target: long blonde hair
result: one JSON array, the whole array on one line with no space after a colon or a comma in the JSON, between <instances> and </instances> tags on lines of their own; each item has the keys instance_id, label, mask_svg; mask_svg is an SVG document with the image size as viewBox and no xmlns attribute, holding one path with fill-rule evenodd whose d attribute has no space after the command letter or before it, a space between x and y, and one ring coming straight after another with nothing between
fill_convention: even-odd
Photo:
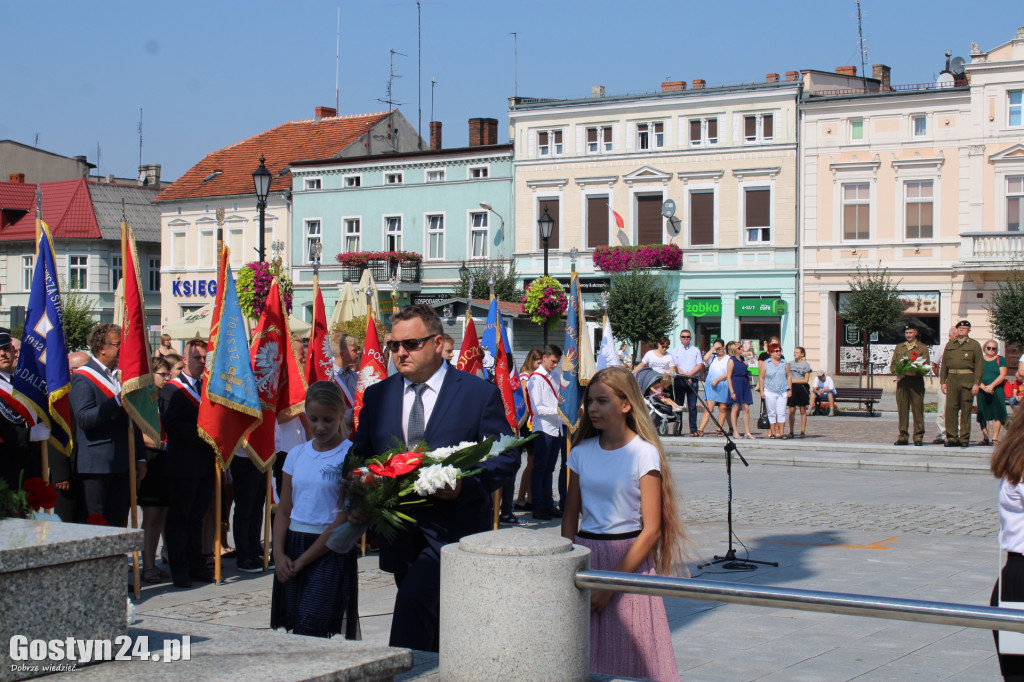
<instances>
[{"instance_id":1,"label":"long blonde hair","mask_svg":"<svg viewBox=\"0 0 1024 682\"><path fill-rule=\"evenodd\" d=\"M990 464L990 469L994 476L1001 479L1006 478L1011 485L1020 484L1024 478L1024 412L1019 404L1013 410L1013 419L1001 438L999 444L995 447Z\"/></svg>"},{"instance_id":2,"label":"long blonde hair","mask_svg":"<svg viewBox=\"0 0 1024 682\"><path fill-rule=\"evenodd\" d=\"M574 437L574 446L586 439L598 436L601 432L594 427L587 410L590 400L590 387L597 383L602 384L632 406L626 414L626 423L629 428L657 449L659 456L662 500L661 519L661 535L654 549L656 572L661 575L678 575L687 570L682 558L682 548L686 541L683 523L677 509L673 480L663 447L651 417L645 408L638 383L630 371L620 366L613 366L595 373L583 396L584 410Z\"/></svg>"}]
</instances>

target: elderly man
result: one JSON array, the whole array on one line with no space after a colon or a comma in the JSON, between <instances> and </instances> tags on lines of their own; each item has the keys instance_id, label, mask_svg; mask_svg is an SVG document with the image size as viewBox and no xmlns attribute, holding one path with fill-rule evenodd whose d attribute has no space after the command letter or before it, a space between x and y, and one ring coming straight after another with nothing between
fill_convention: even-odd
<instances>
[{"instance_id":1,"label":"elderly man","mask_svg":"<svg viewBox=\"0 0 1024 682\"><path fill-rule=\"evenodd\" d=\"M913 441L915 446L922 446L925 432L924 415L924 376L916 374L908 374L898 378L896 394L899 433L894 445L905 446L909 444L909 416L913 413L914 431ZM905 327L905 342L897 346L893 354L889 372L894 372L897 365L905 359L925 359L929 357L927 347L917 339L918 331L914 325L908 323Z\"/></svg>"},{"instance_id":2,"label":"elderly man","mask_svg":"<svg viewBox=\"0 0 1024 682\"><path fill-rule=\"evenodd\" d=\"M674 382L674 400L680 405L686 404L688 413L690 436L694 437L698 435L697 424L697 395L698 385L704 366L703 356L697 345L691 345L692 335L691 330L683 329L680 333L680 344L671 350L672 362L678 373Z\"/></svg>"},{"instance_id":3,"label":"elderly man","mask_svg":"<svg viewBox=\"0 0 1024 682\"><path fill-rule=\"evenodd\" d=\"M984 368L983 351L981 346L976 340L969 338L971 323L967 320L962 320L956 324L957 338L947 343L943 354L940 378L942 391L946 394L947 403L945 412L946 428L946 447L958 446L965 448L969 446L973 400L979 390Z\"/></svg>"}]
</instances>

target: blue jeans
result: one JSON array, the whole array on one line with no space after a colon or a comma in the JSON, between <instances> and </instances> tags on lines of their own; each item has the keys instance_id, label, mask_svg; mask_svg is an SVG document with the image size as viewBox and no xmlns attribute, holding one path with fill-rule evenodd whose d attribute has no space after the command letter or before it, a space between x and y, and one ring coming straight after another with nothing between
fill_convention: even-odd
<instances>
[{"instance_id":1,"label":"blue jeans","mask_svg":"<svg viewBox=\"0 0 1024 682\"><path fill-rule=\"evenodd\" d=\"M681 406L686 405L688 412L690 433L697 432L697 409L698 401L697 397L698 383L698 379L686 379L682 377L676 377L674 381L674 401Z\"/></svg>"},{"instance_id":2,"label":"blue jeans","mask_svg":"<svg viewBox=\"0 0 1024 682\"><path fill-rule=\"evenodd\" d=\"M534 513L543 513L555 508L552 492L553 474L554 468L558 460L560 450L561 436L552 436L539 431L534 443L534 466L531 477L531 494Z\"/></svg>"}]
</instances>

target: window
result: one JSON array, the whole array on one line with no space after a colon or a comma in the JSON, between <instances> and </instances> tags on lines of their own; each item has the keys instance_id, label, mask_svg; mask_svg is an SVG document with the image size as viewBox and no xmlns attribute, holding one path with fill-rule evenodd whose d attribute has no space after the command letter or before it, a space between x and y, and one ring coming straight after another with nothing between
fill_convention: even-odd
<instances>
[{"instance_id":1,"label":"window","mask_svg":"<svg viewBox=\"0 0 1024 682\"><path fill-rule=\"evenodd\" d=\"M361 186L361 176L355 175L351 176L346 176L344 179L344 187L349 188L355 188Z\"/></svg>"},{"instance_id":2,"label":"window","mask_svg":"<svg viewBox=\"0 0 1024 682\"><path fill-rule=\"evenodd\" d=\"M200 230L200 266L206 268L212 268L216 267L216 262L217 252L214 232L211 228L210 230Z\"/></svg>"},{"instance_id":3,"label":"window","mask_svg":"<svg viewBox=\"0 0 1024 682\"><path fill-rule=\"evenodd\" d=\"M386 231L386 244L387 250L394 251L398 251L402 250L402 217L385 217Z\"/></svg>"},{"instance_id":4,"label":"window","mask_svg":"<svg viewBox=\"0 0 1024 682\"><path fill-rule=\"evenodd\" d=\"M230 250L230 264L232 268L239 268L245 264L245 255L244 251L243 230L240 228L232 228L228 230L227 239L227 245Z\"/></svg>"},{"instance_id":5,"label":"window","mask_svg":"<svg viewBox=\"0 0 1024 682\"><path fill-rule=\"evenodd\" d=\"M318 178L308 178L304 180L304 190L317 190L321 189L321 178L317 177Z\"/></svg>"},{"instance_id":6,"label":"window","mask_svg":"<svg viewBox=\"0 0 1024 682\"><path fill-rule=\"evenodd\" d=\"M850 140L855 141L864 140L864 123L863 119L854 119L850 121Z\"/></svg>"},{"instance_id":7,"label":"window","mask_svg":"<svg viewBox=\"0 0 1024 682\"><path fill-rule=\"evenodd\" d=\"M769 243L771 239L771 188L761 187L763 188L744 188L744 212L746 239L748 243Z\"/></svg>"},{"instance_id":8,"label":"window","mask_svg":"<svg viewBox=\"0 0 1024 682\"><path fill-rule=\"evenodd\" d=\"M428 246L427 255L428 259L437 260L443 260L444 256L444 215L429 215L427 218L427 224Z\"/></svg>"},{"instance_id":9,"label":"window","mask_svg":"<svg viewBox=\"0 0 1024 682\"><path fill-rule=\"evenodd\" d=\"M441 169L442 170L428 170L426 174L426 182L431 183L443 182L445 179L445 170Z\"/></svg>"},{"instance_id":10,"label":"window","mask_svg":"<svg viewBox=\"0 0 1024 682\"><path fill-rule=\"evenodd\" d=\"M661 122L653 123L641 123L637 124L637 149L644 150L662 148L664 145L664 124Z\"/></svg>"},{"instance_id":11,"label":"window","mask_svg":"<svg viewBox=\"0 0 1024 682\"><path fill-rule=\"evenodd\" d=\"M690 127L690 142L691 146L710 146L717 145L718 139L718 123L717 118L704 118L702 119L690 119L689 123Z\"/></svg>"},{"instance_id":12,"label":"window","mask_svg":"<svg viewBox=\"0 0 1024 682\"><path fill-rule=\"evenodd\" d=\"M345 252L356 252L360 251L361 237L361 220L357 218L351 218L343 220L344 238L344 248Z\"/></svg>"},{"instance_id":13,"label":"window","mask_svg":"<svg viewBox=\"0 0 1024 682\"><path fill-rule=\"evenodd\" d=\"M110 266L110 290L114 292L123 276L123 265L122 258L119 254L118 256L112 256Z\"/></svg>"},{"instance_id":14,"label":"window","mask_svg":"<svg viewBox=\"0 0 1024 682\"><path fill-rule=\"evenodd\" d=\"M185 254L186 232L176 232L172 234L171 254L173 267L183 267L185 264Z\"/></svg>"},{"instance_id":15,"label":"window","mask_svg":"<svg viewBox=\"0 0 1024 682\"><path fill-rule=\"evenodd\" d=\"M923 137L927 135L927 117L923 115L912 116L912 131L913 137L918 138Z\"/></svg>"},{"instance_id":16,"label":"window","mask_svg":"<svg viewBox=\"0 0 1024 682\"><path fill-rule=\"evenodd\" d=\"M663 236L664 232L662 211L663 195L659 193L640 195L636 196L637 224L637 244L660 244L664 241Z\"/></svg>"},{"instance_id":17,"label":"window","mask_svg":"<svg viewBox=\"0 0 1024 682\"><path fill-rule=\"evenodd\" d=\"M88 290L88 255L68 255L68 285L70 289L77 290Z\"/></svg>"},{"instance_id":18,"label":"window","mask_svg":"<svg viewBox=\"0 0 1024 682\"><path fill-rule=\"evenodd\" d=\"M694 191L690 193L690 209L689 213L690 225L690 245L697 246L714 245L714 212L715 198L714 191L708 191Z\"/></svg>"},{"instance_id":19,"label":"window","mask_svg":"<svg viewBox=\"0 0 1024 682\"><path fill-rule=\"evenodd\" d=\"M773 114L744 115L744 141L748 143L770 141L773 139L774 127L774 121Z\"/></svg>"},{"instance_id":20,"label":"window","mask_svg":"<svg viewBox=\"0 0 1024 682\"><path fill-rule=\"evenodd\" d=\"M870 185L866 183L842 184L842 210L843 240L851 240L868 239L870 235Z\"/></svg>"},{"instance_id":21,"label":"window","mask_svg":"<svg viewBox=\"0 0 1024 682\"><path fill-rule=\"evenodd\" d=\"M1024 90L1008 91L1008 102L1009 106L1008 115L1008 125L1016 127L1020 126L1024 126Z\"/></svg>"},{"instance_id":22,"label":"window","mask_svg":"<svg viewBox=\"0 0 1024 682\"><path fill-rule=\"evenodd\" d=\"M32 283L34 276L34 256L28 255L30 256L22 256L23 270L23 290L28 293L31 289Z\"/></svg>"},{"instance_id":23,"label":"window","mask_svg":"<svg viewBox=\"0 0 1024 682\"><path fill-rule=\"evenodd\" d=\"M1024 223L1024 176L1012 176L1007 178L1007 220L1006 227L1007 231L1020 232Z\"/></svg>"},{"instance_id":24,"label":"window","mask_svg":"<svg viewBox=\"0 0 1024 682\"><path fill-rule=\"evenodd\" d=\"M538 156L558 155L562 154L563 149L562 130L553 130L549 131L538 131Z\"/></svg>"},{"instance_id":25,"label":"window","mask_svg":"<svg viewBox=\"0 0 1024 682\"><path fill-rule=\"evenodd\" d=\"M149 264L148 291L156 292L160 290L160 279L161 259L158 257L149 257Z\"/></svg>"},{"instance_id":26,"label":"window","mask_svg":"<svg viewBox=\"0 0 1024 682\"><path fill-rule=\"evenodd\" d=\"M469 175L470 179L484 179L489 177L489 167L485 166L479 166L475 167L469 167Z\"/></svg>"},{"instance_id":27,"label":"window","mask_svg":"<svg viewBox=\"0 0 1024 682\"><path fill-rule=\"evenodd\" d=\"M610 212L609 197L604 195L598 196L589 195L586 200L587 215L586 219L587 231L587 248L592 249L597 246L609 244Z\"/></svg>"},{"instance_id":28,"label":"window","mask_svg":"<svg viewBox=\"0 0 1024 682\"><path fill-rule=\"evenodd\" d=\"M385 175L385 184L390 185L399 184L403 183L403 173L389 173Z\"/></svg>"},{"instance_id":29,"label":"window","mask_svg":"<svg viewBox=\"0 0 1024 682\"><path fill-rule=\"evenodd\" d=\"M487 252L488 222L488 213L471 213L471 258L478 259L488 257Z\"/></svg>"},{"instance_id":30,"label":"window","mask_svg":"<svg viewBox=\"0 0 1024 682\"><path fill-rule=\"evenodd\" d=\"M319 242L321 238L321 221L317 219L304 220L304 262L308 264L313 262L314 258L313 247L314 243Z\"/></svg>"},{"instance_id":31,"label":"window","mask_svg":"<svg viewBox=\"0 0 1024 682\"><path fill-rule=\"evenodd\" d=\"M560 229L559 198L548 198L546 199L538 199L537 204L536 216L538 220L544 214L546 208L549 216L553 221L552 230L548 243L549 249L560 249ZM538 235L538 246L542 248L544 240L539 237L539 231L535 230ZM532 225L538 225L535 219Z\"/></svg>"},{"instance_id":32,"label":"window","mask_svg":"<svg viewBox=\"0 0 1024 682\"><path fill-rule=\"evenodd\" d=\"M931 239L933 235L933 181L909 181L905 183L906 239L910 240L915 239Z\"/></svg>"},{"instance_id":33,"label":"window","mask_svg":"<svg viewBox=\"0 0 1024 682\"><path fill-rule=\"evenodd\" d=\"M586 147L587 153L593 154L612 150L612 126L603 126L601 127L590 127L586 129L587 146Z\"/></svg>"}]
</instances>

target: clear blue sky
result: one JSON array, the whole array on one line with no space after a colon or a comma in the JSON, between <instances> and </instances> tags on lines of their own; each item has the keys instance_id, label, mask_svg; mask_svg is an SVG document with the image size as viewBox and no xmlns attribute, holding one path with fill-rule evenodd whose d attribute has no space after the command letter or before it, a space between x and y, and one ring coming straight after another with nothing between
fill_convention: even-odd
<instances>
[{"instance_id":1,"label":"clear blue sky","mask_svg":"<svg viewBox=\"0 0 1024 682\"><path fill-rule=\"evenodd\" d=\"M408 56L396 56L394 96L406 118L417 126L417 6L415 0L365 0L282 2L222 0L151 2L45 0L22 2L0 0L0 26L4 27L4 66L0 70L0 137L33 145L67 156L85 154L94 164L100 144L99 172L134 177L139 156L138 111L143 108L144 163L162 163L164 178L175 179L208 153L289 120L311 118L315 105L334 105L337 10L341 10L340 102L343 115L384 110L391 48ZM641 3L601 0L422 0L422 131L426 137L431 108L431 78L435 78L434 119L443 121L445 147L466 145L468 118L480 116L499 118L501 142L507 140L507 98L514 94L513 31L518 33L518 93L523 96L568 97L589 95L592 84L606 85L608 95L657 90L663 80L706 79L708 86L763 80L766 73L859 63L855 0L737 1L712 3L650 0ZM863 0L868 62L890 64L894 83L930 82L943 67L945 49L967 59L971 40L986 50L1010 40L1024 20L1024 4L1018 0L953 1Z\"/></svg>"}]
</instances>

